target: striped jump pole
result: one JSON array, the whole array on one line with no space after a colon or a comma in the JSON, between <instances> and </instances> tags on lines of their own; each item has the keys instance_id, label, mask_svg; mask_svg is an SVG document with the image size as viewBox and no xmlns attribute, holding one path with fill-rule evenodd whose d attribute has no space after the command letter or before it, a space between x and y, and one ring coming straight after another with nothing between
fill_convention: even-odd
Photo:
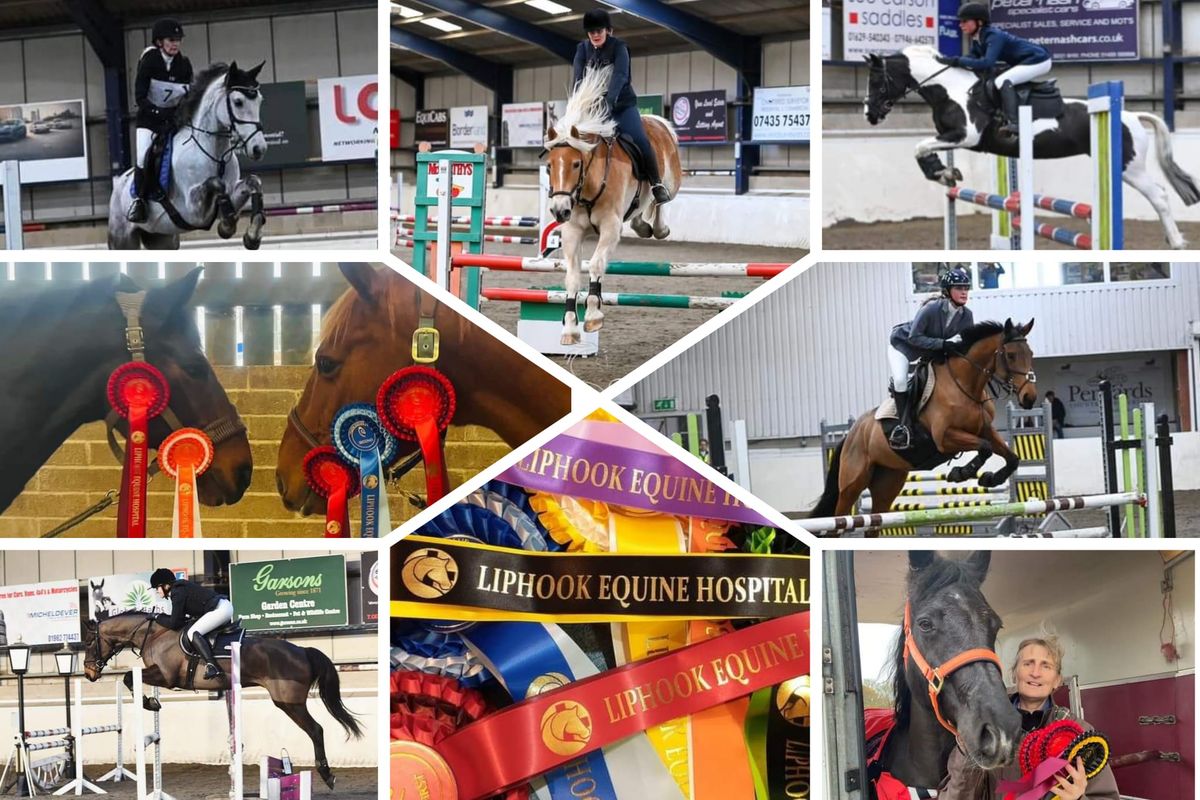
<instances>
[{"instance_id":1,"label":"striped jump pole","mask_svg":"<svg viewBox=\"0 0 1200 800\"><path fill-rule=\"evenodd\" d=\"M630 293L605 293L601 295L601 304L609 306L627 306L690 309L713 309L718 310L727 308L739 300L741 296L715 297L703 297L676 295L665 295ZM505 288L486 288L481 291L481 298L491 301L505 301L544 304L565 304L568 293L564 290L552 290ZM587 291L578 292L579 303L583 303Z\"/></svg>"},{"instance_id":2,"label":"striped jump pole","mask_svg":"<svg viewBox=\"0 0 1200 800\"><path fill-rule=\"evenodd\" d=\"M917 525L966 520L982 520L1010 516L1039 516L1054 512L1135 504L1145 506L1147 499L1146 494L1135 492L1065 497L993 505L985 507L917 510L840 516L799 520L798 524L810 533L831 533L889 526Z\"/></svg>"},{"instance_id":3,"label":"striped jump pole","mask_svg":"<svg viewBox=\"0 0 1200 800\"><path fill-rule=\"evenodd\" d=\"M963 187L951 187L946 194L953 199L1008 212L1020 212L1020 191L1006 197L998 194L979 191ZM1090 204L1038 194L1034 194L1034 207L1080 219L1091 220L1092 208Z\"/></svg>"},{"instance_id":4,"label":"striped jump pole","mask_svg":"<svg viewBox=\"0 0 1200 800\"><path fill-rule=\"evenodd\" d=\"M1039 237L1058 242L1077 249L1093 249L1093 238L1091 234L1074 232L1074 231L1047 223L1037 222L1034 227L1034 234ZM1012 224L1017 230L1022 230L1022 220L1019 215L1012 218Z\"/></svg>"},{"instance_id":5,"label":"striped jump pole","mask_svg":"<svg viewBox=\"0 0 1200 800\"><path fill-rule=\"evenodd\" d=\"M487 234L483 234L483 241L495 243L516 244L537 244L537 239L533 237L525 237L505 235ZM411 231L402 231L395 241L395 245L399 247L412 248L415 246L414 240L405 236L406 233L411 233Z\"/></svg>"},{"instance_id":6,"label":"striped jump pole","mask_svg":"<svg viewBox=\"0 0 1200 800\"><path fill-rule=\"evenodd\" d=\"M335 204L304 206L296 206L265 209L264 214L269 217L276 216L289 216L361 211L374 211L378 208L375 201L360 201Z\"/></svg>"},{"instance_id":7,"label":"striped jump pole","mask_svg":"<svg viewBox=\"0 0 1200 800\"><path fill-rule=\"evenodd\" d=\"M605 275L628 275L658 277L736 277L771 278L781 273L791 265L784 263L677 263L655 262L618 262L609 262ZM452 260L452 267L482 267L498 271L547 273L565 273L567 269L565 259L544 259L529 257L498 255L472 255L457 255ZM585 260L580 269L587 270L589 265Z\"/></svg>"},{"instance_id":8,"label":"striped jump pole","mask_svg":"<svg viewBox=\"0 0 1200 800\"><path fill-rule=\"evenodd\" d=\"M535 228L539 227L538 219L530 216L484 216L483 221L484 226L497 227L526 227ZM393 213L391 217L393 222L404 223L416 223L415 214L397 214ZM453 216L450 221L455 225L470 225L470 218L466 216ZM432 220L429 225L436 227L438 221Z\"/></svg>"}]
</instances>

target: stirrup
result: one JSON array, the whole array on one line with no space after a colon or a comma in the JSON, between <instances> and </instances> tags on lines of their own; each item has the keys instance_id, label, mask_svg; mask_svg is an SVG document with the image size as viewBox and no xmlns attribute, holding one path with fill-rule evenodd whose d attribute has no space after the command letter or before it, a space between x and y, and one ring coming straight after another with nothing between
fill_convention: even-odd
<instances>
[{"instance_id":1,"label":"stirrup","mask_svg":"<svg viewBox=\"0 0 1200 800\"><path fill-rule=\"evenodd\" d=\"M213 663L207 663L205 671L205 679L211 680L223 675L223 672L217 664Z\"/></svg>"},{"instance_id":2,"label":"stirrup","mask_svg":"<svg viewBox=\"0 0 1200 800\"><path fill-rule=\"evenodd\" d=\"M899 424L892 430L888 440L891 445L897 449L908 449L911 445L911 433L907 425Z\"/></svg>"}]
</instances>

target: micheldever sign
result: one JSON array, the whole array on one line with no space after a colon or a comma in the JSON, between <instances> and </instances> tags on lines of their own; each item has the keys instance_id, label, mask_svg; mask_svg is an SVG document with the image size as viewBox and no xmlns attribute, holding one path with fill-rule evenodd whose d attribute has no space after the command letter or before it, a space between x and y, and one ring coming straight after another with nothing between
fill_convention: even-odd
<instances>
[{"instance_id":1,"label":"micheldever sign","mask_svg":"<svg viewBox=\"0 0 1200 800\"><path fill-rule=\"evenodd\" d=\"M230 599L245 628L251 630L284 630L348 625L347 587L345 557L339 555L234 563L230 569Z\"/></svg>"}]
</instances>

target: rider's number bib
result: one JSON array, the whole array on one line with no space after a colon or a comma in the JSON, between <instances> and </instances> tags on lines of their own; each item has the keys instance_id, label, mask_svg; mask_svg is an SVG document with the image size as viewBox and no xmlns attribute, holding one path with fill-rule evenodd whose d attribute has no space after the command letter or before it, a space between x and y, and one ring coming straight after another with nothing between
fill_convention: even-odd
<instances>
[{"instance_id":1,"label":"rider's number bib","mask_svg":"<svg viewBox=\"0 0 1200 800\"><path fill-rule=\"evenodd\" d=\"M148 99L154 105L161 108L173 108L181 102L189 90L189 84L174 83L152 79L149 86Z\"/></svg>"}]
</instances>

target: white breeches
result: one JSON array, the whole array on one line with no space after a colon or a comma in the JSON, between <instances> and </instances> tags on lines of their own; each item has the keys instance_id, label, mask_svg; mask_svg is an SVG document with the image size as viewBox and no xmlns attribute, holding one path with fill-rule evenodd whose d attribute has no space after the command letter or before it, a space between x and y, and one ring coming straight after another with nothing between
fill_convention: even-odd
<instances>
[{"instance_id":1,"label":"white breeches","mask_svg":"<svg viewBox=\"0 0 1200 800\"><path fill-rule=\"evenodd\" d=\"M910 367L909 359L904 354L894 347L889 345L888 350L888 360L892 378L893 387L896 392L906 392L908 388L908 375Z\"/></svg>"},{"instance_id":2,"label":"white breeches","mask_svg":"<svg viewBox=\"0 0 1200 800\"><path fill-rule=\"evenodd\" d=\"M234 611L233 607L228 599L221 598L217 607L199 618L191 625L188 631L188 640L196 633L206 635L226 624L232 620Z\"/></svg>"},{"instance_id":3,"label":"white breeches","mask_svg":"<svg viewBox=\"0 0 1200 800\"><path fill-rule=\"evenodd\" d=\"M1011 82L1014 86L1030 82L1048 73L1052 67L1052 59L1048 58L1043 62L1013 66L996 77L995 85L998 89L1003 87L1006 82Z\"/></svg>"}]
</instances>

